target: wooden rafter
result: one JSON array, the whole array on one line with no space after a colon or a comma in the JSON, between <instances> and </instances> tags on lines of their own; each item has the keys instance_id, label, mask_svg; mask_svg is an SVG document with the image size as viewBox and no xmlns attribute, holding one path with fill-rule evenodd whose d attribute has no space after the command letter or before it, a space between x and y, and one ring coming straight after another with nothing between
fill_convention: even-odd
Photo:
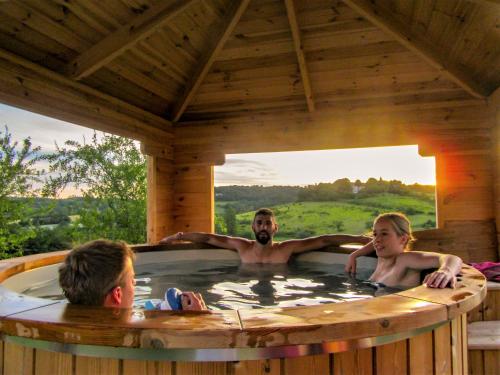
<instances>
[{"instance_id":1,"label":"wooden rafter","mask_svg":"<svg viewBox=\"0 0 500 375\"><path fill-rule=\"evenodd\" d=\"M168 144L172 138L172 125L169 121L123 101L82 84L2 49L0 49L0 101L5 103L48 116L122 136L128 137L152 144Z\"/></svg>"},{"instance_id":2,"label":"wooden rafter","mask_svg":"<svg viewBox=\"0 0 500 375\"><path fill-rule=\"evenodd\" d=\"M296 13L294 5L293 0L285 0L286 9L289 22L291 29L294 45L297 56L300 72L304 88L305 95L309 112L313 112L315 108L311 84L304 53L303 48L299 25L297 20Z\"/></svg>"},{"instance_id":3,"label":"wooden rafter","mask_svg":"<svg viewBox=\"0 0 500 375\"><path fill-rule=\"evenodd\" d=\"M208 47L205 54L200 58L200 62L195 72L192 76L192 79L188 82L180 99L174 106L172 112L172 121L177 122L185 111L214 62L218 54L221 50L245 11L251 0L240 0L234 2L233 6L227 15L220 27L212 33L213 37L209 42Z\"/></svg>"},{"instance_id":4,"label":"wooden rafter","mask_svg":"<svg viewBox=\"0 0 500 375\"><path fill-rule=\"evenodd\" d=\"M467 0L467 1L475 3L482 5L489 5L500 6L500 0Z\"/></svg>"},{"instance_id":5,"label":"wooden rafter","mask_svg":"<svg viewBox=\"0 0 500 375\"><path fill-rule=\"evenodd\" d=\"M162 0L129 23L123 26L77 57L66 66L66 74L71 77L77 79L81 79L91 74L111 61L138 42L152 34L196 0Z\"/></svg>"},{"instance_id":6,"label":"wooden rafter","mask_svg":"<svg viewBox=\"0 0 500 375\"><path fill-rule=\"evenodd\" d=\"M368 0L343 0L348 6L357 12L366 19L393 37L399 42L429 63L447 75L449 79L453 81L469 93L475 97L483 99L488 95L488 90L479 83L475 81L469 72L459 67L447 57L446 53L440 50L428 40L422 36L412 32L409 27L395 17L387 10Z\"/></svg>"}]
</instances>

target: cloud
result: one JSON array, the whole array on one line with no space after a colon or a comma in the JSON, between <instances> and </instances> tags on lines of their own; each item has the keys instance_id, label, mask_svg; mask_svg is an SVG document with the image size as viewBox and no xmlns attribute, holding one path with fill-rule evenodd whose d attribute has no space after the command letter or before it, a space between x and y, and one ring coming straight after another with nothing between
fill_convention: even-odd
<instances>
[{"instance_id":1,"label":"cloud","mask_svg":"<svg viewBox=\"0 0 500 375\"><path fill-rule=\"evenodd\" d=\"M41 146L43 152L48 152L55 151L55 141L61 146L66 140L70 139L82 141L84 136L89 140L95 130L33 113L12 107L0 104L0 123L1 131L4 132L4 126L7 126L9 131L12 135L13 140L21 141L25 138L30 137L34 147Z\"/></svg>"},{"instance_id":2,"label":"cloud","mask_svg":"<svg viewBox=\"0 0 500 375\"><path fill-rule=\"evenodd\" d=\"M234 167L248 167L250 166L258 168L269 168L269 165L265 163L257 161L244 159L234 158L228 158L226 161L225 166Z\"/></svg>"},{"instance_id":3,"label":"cloud","mask_svg":"<svg viewBox=\"0 0 500 375\"><path fill-rule=\"evenodd\" d=\"M232 185L263 185L265 186L272 185L279 181L280 174L266 163L258 161L236 158L229 158L222 167L215 167L215 182L217 186Z\"/></svg>"}]
</instances>

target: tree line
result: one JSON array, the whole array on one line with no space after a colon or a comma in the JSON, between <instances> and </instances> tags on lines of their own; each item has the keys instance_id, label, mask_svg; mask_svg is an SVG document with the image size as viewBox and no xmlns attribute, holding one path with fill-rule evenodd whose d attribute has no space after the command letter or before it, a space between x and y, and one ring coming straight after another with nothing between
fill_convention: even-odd
<instances>
[{"instance_id":1,"label":"tree line","mask_svg":"<svg viewBox=\"0 0 500 375\"><path fill-rule=\"evenodd\" d=\"M434 191L435 187L430 185L413 184L407 185L398 180L388 180L369 178L365 183L358 180L352 182L347 178L342 178L337 180L332 183L321 183L309 185L303 187L297 186L240 186L236 185L230 186L215 187L215 197L217 201L226 202L235 202L237 208L241 207L246 209L250 205L254 208L295 202L318 201L333 201L367 197L387 193L418 197L424 199L433 200ZM236 211L242 212L241 208Z\"/></svg>"}]
</instances>

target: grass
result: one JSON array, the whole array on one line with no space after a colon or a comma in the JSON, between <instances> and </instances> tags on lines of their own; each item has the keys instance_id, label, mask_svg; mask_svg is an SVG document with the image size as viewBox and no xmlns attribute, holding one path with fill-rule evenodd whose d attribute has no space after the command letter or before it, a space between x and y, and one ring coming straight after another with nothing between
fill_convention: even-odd
<instances>
[{"instance_id":1,"label":"grass","mask_svg":"<svg viewBox=\"0 0 500 375\"><path fill-rule=\"evenodd\" d=\"M282 240L294 238L301 238L329 233L342 233L359 234L369 232L374 219L378 214L391 211L396 211L406 213L412 223L413 229L422 229L436 226L435 210L434 203L427 198L410 197L391 194L382 194L377 196L337 202L299 202L279 205L272 207L276 214L279 227L279 231L276 236L276 240ZM239 213L236 218L238 223L237 230L237 235L248 238L252 238L251 225L253 219L254 211ZM216 212L223 213L223 206L228 202L221 202L225 204L217 204Z\"/></svg>"}]
</instances>

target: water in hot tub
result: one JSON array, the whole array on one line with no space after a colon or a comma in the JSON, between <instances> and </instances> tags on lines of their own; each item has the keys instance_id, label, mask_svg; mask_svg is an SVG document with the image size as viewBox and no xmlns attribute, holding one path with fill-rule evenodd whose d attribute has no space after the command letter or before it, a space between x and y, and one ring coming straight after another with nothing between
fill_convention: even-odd
<instances>
[{"instance_id":1,"label":"water in hot tub","mask_svg":"<svg viewBox=\"0 0 500 375\"><path fill-rule=\"evenodd\" d=\"M175 287L185 291L193 291L201 293L209 309L228 309L299 306L361 299L394 292L392 288L381 288L374 284L366 282L373 270L359 269L355 278L344 273L344 264L329 264L314 262L291 262L287 264L242 264L237 260L211 260L209 261L181 261L165 263L155 263L135 266L136 278L135 307L142 307L147 299L152 299L159 302L168 288ZM31 288L23 293L34 296L55 299L63 299L59 289L56 293L41 285L37 288Z\"/></svg>"}]
</instances>

